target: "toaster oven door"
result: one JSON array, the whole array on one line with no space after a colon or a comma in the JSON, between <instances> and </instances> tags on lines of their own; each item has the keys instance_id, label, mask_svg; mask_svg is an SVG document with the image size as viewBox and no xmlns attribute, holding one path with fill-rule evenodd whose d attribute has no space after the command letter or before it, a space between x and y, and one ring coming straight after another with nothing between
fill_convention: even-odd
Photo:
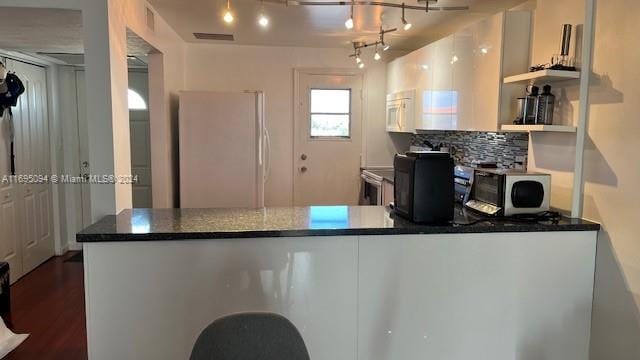
<instances>
[{"instance_id":1,"label":"toaster oven door","mask_svg":"<svg viewBox=\"0 0 640 360\"><path fill-rule=\"evenodd\" d=\"M469 201L465 203L465 206L472 209L492 216L496 215L500 216L503 215L504 205L504 177L499 174L480 170L476 170L474 174L472 187Z\"/></svg>"}]
</instances>

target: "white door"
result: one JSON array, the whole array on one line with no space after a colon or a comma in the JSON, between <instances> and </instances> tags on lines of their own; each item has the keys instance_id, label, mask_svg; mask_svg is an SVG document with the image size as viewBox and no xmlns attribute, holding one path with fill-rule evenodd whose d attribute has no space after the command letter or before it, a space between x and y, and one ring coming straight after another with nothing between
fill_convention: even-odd
<instances>
[{"instance_id":1,"label":"white door","mask_svg":"<svg viewBox=\"0 0 640 360\"><path fill-rule=\"evenodd\" d=\"M78 142L78 156L80 175L85 176L90 175L90 167L88 155L88 132L86 104L86 89L85 74L84 70L77 70L76 75L77 122ZM81 228L85 228L91 224L91 214L90 185L86 182L81 185L74 185L77 195L80 200L80 207L76 206L77 213L80 210L80 216L76 218L81 220Z\"/></svg>"},{"instance_id":2,"label":"white door","mask_svg":"<svg viewBox=\"0 0 640 360\"><path fill-rule=\"evenodd\" d=\"M136 70L129 72L129 90L131 93L129 106L131 157L131 163L132 175L136 176L137 182L132 185L132 199L134 208L152 208L151 167L150 140L150 131L148 101L148 75L147 71Z\"/></svg>"},{"instance_id":3,"label":"white door","mask_svg":"<svg viewBox=\"0 0 640 360\"><path fill-rule=\"evenodd\" d=\"M19 201L18 186L9 181L0 181L0 260L9 263L12 274L11 280L14 281L20 275L22 267L21 244L20 240L22 236L20 223L18 222L19 218L18 199ZM0 177L4 179L7 176L11 175L10 166L10 126L7 114L5 111L4 116L0 116ZM0 59L5 63L4 59Z\"/></svg>"},{"instance_id":4,"label":"white door","mask_svg":"<svg viewBox=\"0 0 640 360\"><path fill-rule=\"evenodd\" d=\"M18 106L13 109L13 114L15 133L16 173L24 175L51 175L47 99L46 74L45 68L16 61L7 60L7 68L15 72L22 81L25 87L25 92L19 99ZM27 273L49 258L54 255L53 223L51 186L48 182L38 183L27 183L17 185L17 201L20 212L19 219L22 223L21 247L22 253L22 274Z\"/></svg>"},{"instance_id":5,"label":"white door","mask_svg":"<svg viewBox=\"0 0 640 360\"><path fill-rule=\"evenodd\" d=\"M358 74L339 74L331 75L300 71L298 75L298 83L296 99L294 162L294 204L299 206L318 205L357 205L359 200L361 155L362 149L362 76Z\"/></svg>"}]
</instances>

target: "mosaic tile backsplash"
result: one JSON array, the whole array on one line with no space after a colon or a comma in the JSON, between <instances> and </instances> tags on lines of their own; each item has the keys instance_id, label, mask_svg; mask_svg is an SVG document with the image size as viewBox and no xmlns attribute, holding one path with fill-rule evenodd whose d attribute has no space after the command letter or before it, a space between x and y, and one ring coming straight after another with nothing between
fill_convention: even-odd
<instances>
[{"instance_id":1,"label":"mosaic tile backsplash","mask_svg":"<svg viewBox=\"0 0 640 360\"><path fill-rule=\"evenodd\" d=\"M411 145L418 146L424 146L425 139L435 146L442 144L449 147L451 153L456 163L467 166L475 166L479 163L484 162L495 162L499 168L513 168L526 169L528 148L528 133L521 133L509 132L505 133L485 132L453 131L431 131L413 135Z\"/></svg>"}]
</instances>

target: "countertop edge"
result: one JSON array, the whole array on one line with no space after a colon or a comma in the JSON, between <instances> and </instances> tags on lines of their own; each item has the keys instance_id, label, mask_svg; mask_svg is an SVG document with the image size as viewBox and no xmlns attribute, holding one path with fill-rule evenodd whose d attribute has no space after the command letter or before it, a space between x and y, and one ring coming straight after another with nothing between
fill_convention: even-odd
<instances>
[{"instance_id":1,"label":"countertop edge","mask_svg":"<svg viewBox=\"0 0 640 360\"><path fill-rule=\"evenodd\" d=\"M428 226L417 228L373 228L339 229L262 230L240 231L205 232L165 232L136 234L108 233L95 234L81 233L76 234L76 242L81 243L112 242L157 241L190 240L204 240L246 238L302 237L330 236L405 235L427 235L444 234L501 233L544 232L591 231L600 231L600 224L594 223L586 224L533 224L505 226L449 226Z\"/></svg>"}]
</instances>

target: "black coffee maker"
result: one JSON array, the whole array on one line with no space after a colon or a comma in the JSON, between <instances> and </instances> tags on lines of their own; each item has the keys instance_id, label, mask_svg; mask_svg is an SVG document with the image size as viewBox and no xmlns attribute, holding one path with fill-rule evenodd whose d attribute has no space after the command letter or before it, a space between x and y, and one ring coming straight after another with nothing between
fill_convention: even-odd
<instances>
[{"instance_id":1,"label":"black coffee maker","mask_svg":"<svg viewBox=\"0 0 640 360\"><path fill-rule=\"evenodd\" d=\"M409 152L404 155L395 155L394 162L395 179L394 186L394 209L396 214L413 222L420 223L446 223L454 219L454 162L449 153L441 152Z\"/></svg>"}]
</instances>

